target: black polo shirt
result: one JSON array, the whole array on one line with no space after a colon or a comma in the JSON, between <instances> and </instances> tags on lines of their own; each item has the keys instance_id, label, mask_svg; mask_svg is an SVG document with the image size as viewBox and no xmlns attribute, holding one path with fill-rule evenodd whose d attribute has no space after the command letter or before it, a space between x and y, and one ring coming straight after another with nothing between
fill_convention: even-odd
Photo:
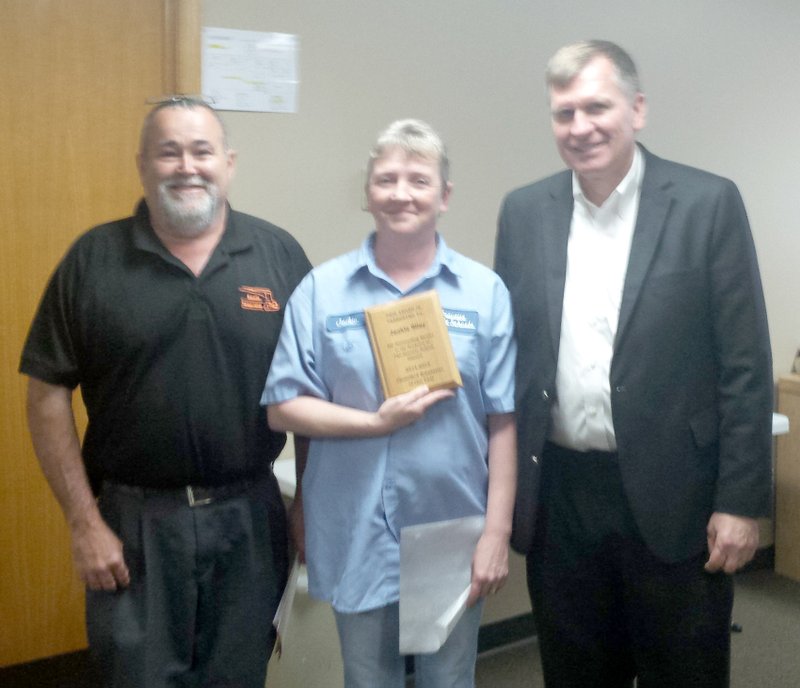
<instances>
[{"instance_id":1,"label":"black polo shirt","mask_svg":"<svg viewBox=\"0 0 800 688\"><path fill-rule=\"evenodd\" d=\"M300 246L287 232L260 219L230 210L225 233L199 278L166 250L151 228L146 205L142 201L135 216L96 227L78 239L57 268L46 289L23 350L19 371L48 383L74 388L79 385L90 417L82 453L94 488L103 478L141 486L219 485L266 471L285 443L285 434L270 432L259 401L282 323L285 303L311 265Z\"/></svg>"}]
</instances>

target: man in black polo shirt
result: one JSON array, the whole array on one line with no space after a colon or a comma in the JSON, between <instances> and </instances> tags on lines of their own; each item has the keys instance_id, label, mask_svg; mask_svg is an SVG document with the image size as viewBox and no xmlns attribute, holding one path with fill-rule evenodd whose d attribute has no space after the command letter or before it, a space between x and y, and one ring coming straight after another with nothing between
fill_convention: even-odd
<instances>
[{"instance_id":1,"label":"man in black polo shirt","mask_svg":"<svg viewBox=\"0 0 800 688\"><path fill-rule=\"evenodd\" d=\"M144 121L137 161L145 196L134 216L94 228L77 240L51 278L25 344L19 370L29 376L28 422L39 462L70 526L75 566L87 586L87 626L90 643L110 686L130 688L193 687L263 688L268 657L274 640L271 624L287 570L285 513L271 466L286 438L269 430L259 400L282 322L284 304L310 266L302 249L288 233L259 219L231 210L226 199L236 160L218 115L202 101L178 96L155 107ZM81 450L71 408L72 391L80 385L90 421Z\"/></svg>"}]
</instances>

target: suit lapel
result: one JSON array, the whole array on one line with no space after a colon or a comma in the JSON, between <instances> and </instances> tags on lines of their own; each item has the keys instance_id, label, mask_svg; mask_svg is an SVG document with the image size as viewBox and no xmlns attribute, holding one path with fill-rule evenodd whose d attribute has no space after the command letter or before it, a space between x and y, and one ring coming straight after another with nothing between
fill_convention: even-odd
<instances>
[{"instance_id":1,"label":"suit lapel","mask_svg":"<svg viewBox=\"0 0 800 688\"><path fill-rule=\"evenodd\" d=\"M628 323L633 313L646 276L651 267L654 255L666 226L666 219L672 199L669 189L671 182L662 172L662 167L659 159L648 152L642 147L645 157L645 169L640 198L636 224L633 236L621 303L618 325L615 340L615 350L619 346Z\"/></svg>"},{"instance_id":2,"label":"suit lapel","mask_svg":"<svg viewBox=\"0 0 800 688\"><path fill-rule=\"evenodd\" d=\"M548 201L550 205L543 209L542 216L545 222L544 241L544 266L546 273L545 285L551 337L553 346L554 360L557 360L561 330L561 323L567 263L567 250L574 200L572 195L571 174L567 173L561 177L565 182L554 188Z\"/></svg>"}]
</instances>

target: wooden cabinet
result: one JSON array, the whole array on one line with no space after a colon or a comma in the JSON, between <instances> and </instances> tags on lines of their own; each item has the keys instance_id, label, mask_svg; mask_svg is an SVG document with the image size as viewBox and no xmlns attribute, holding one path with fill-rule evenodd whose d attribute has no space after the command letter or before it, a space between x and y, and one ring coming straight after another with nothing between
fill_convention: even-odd
<instances>
[{"instance_id":1,"label":"wooden cabinet","mask_svg":"<svg viewBox=\"0 0 800 688\"><path fill-rule=\"evenodd\" d=\"M780 378L778 384L778 411L789 418L789 433L779 436L777 440L775 514L775 572L800 582L800 375L792 374Z\"/></svg>"}]
</instances>

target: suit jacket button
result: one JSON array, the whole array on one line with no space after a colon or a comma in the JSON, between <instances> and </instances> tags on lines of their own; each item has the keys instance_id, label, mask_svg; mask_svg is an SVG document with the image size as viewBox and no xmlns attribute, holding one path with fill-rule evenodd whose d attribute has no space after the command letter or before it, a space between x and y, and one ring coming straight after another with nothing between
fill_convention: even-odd
<instances>
[{"instance_id":1,"label":"suit jacket button","mask_svg":"<svg viewBox=\"0 0 800 688\"><path fill-rule=\"evenodd\" d=\"M538 456L534 455L532 455L531 458L531 460L533 463L538 465Z\"/></svg>"},{"instance_id":2,"label":"suit jacket button","mask_svg":"<svg viewBox=\"0 0 800 688\"><path fill-rule=\"evenodd\" d=\"M543 400L548 401L549 399L549 394L547 390L542 390L542 391L541 395Z\"/></svg>"},{"instance_id":3,"label":"suit jacket button","mask_svg":"<svg viewBox=\"0 0 800 688\"><path fill-rule=\"evenodd\" d=\"M615 387L615 391L618 393L622 393L626 392L626 388L624 385L620 385Z\"/></svg>"}]
</instances>

